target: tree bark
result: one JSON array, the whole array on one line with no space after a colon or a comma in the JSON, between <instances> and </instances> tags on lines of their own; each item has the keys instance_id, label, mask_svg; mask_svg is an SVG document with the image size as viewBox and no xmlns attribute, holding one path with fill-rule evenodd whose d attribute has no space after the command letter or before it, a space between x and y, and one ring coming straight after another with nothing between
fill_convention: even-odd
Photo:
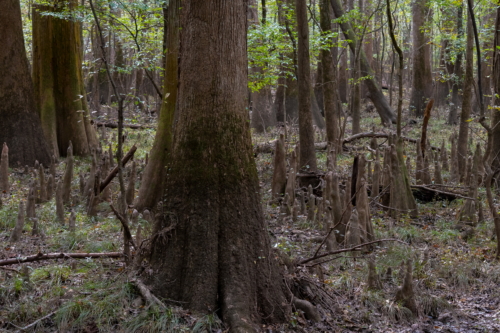
<instances>
[{"instance_id":1,"label":"tree bark","mask_svg":"<svg viewBox=\"0 0 500 333\"><path fill-rule=\"evenodd\" d=\"M324 106L324 110L326 126L327 141L333 144L336 153L340 153L341 146L340 145L340 137L339 114L337 94L337 80L336 65L330 49L322 49L322 76L323 87L322 87ZM330 5L328 0L322 0L320 5L321 7L321 26L323 34L327 34L331 32L331 24Z\"/></svg>"},{"instance_id":2,"label":"tree bark","mask_svg":"<svg viewBox=\"0 0 500 333\"><path fill-rule=\"evenodd\" d=\"M462 70L461 68L463 52L459 52L456 57L454 68L453 72L454 76L452 83L452 92L451 105L447 123L450 125L457 125L457 112L459 100L459 90L461 86L462 80ZM460 5L457 10L457 32L459 38L463 35L463 22L462 24L463 16L463 7L464 6Z\"/></svg>"},{"instance_id":3,"label":"tree bark","mask_svg":"<svg viewBox=\"0 0 500 333\"><path fill-rule=\"evenodd\" d=\"M378 112L383 124L387 126L396 122L396 117L393 111L389 105L382 91L375 80L375 75L370 66L365 53L362 48L358 51L360 52L359 57L361 69L361 76L366 78L365 83L369 92L369 96ZM346 41L347 39L352 52L354 52L357 44L358 44L356 35L355 35L351 25L348 21L343 21L340 25L344 34ZM331 4L333 8L336 18L340 18L345 14L340 0L331 0Z\"/></svg>"},{"instance_id":4,"label":"tree bark","mask_svg":"<svg viewBox=\"0 0 500 333\"><path fill-rule=\"evenodd\" d=\"M410 103L410 108L415 116L422 117L428 100L432 95L432 78L430 58L430 48L429 39L425 31L426 27L426 17L429 10L426 0L418 0L414 2L412 10L413 18L413 24L412 28L413 38L413 66L412 93Z\"/></svg>"},{"instance_id":5,"label":"tree bark","mask_svg":"<svg viewBox=\"0 0 500 333\"><path fill-rule=\"evenodd\" d=\"M309 36L306 0L296 0L297 32L298 30L298 66L297 70L299 113L299 136L300 144L299 169L305 168L310 171L316 171L317 165L314 144L314 133L312 121L311 96L312 87L311 83L309 45Z\"/></svg>"},{"instance_id":6,"label":"tree bark","mask_svg":"<svg viewBox=\"0 0 500 333\"><path fill-rule=\"evenodd\" d=\"M28 165L33 166L36 160L45 165L49 165L51 160L48 147L42 129L35 102L33 85L30 74L29 65L25 49L22 26L20 4L18 0L8 0L3 2L0 12L0 121L0 144L7 143L9 150L9 164L13 167Z\"/></svg>"},{"instance_id":7,"label":"tree bark","mask_svg":"<svg viewBox=\"0 0 500 333\"><path fill-rule=\"evenodd\" d=\"M494 101L493 105L498 106L500 105L500 7L497 7L496 16L495 29L492 66L493 68L492 81L494 93ZM491 154L493 170L500 168L500 109L494 106L491 110L491 115L492 141ZM497 5L500 5L500 1L497 1ZM489 160L484 162L488 164ZM497 187L498 185L498 178L497 180Z\"/></svg>"},{"instance_id":8,"label":"tree bark","mask_svg":"<svg viewBox=\"0 0 500 333\"><path fill-rule=\"evenodd\" d=\"M156 270L149 282L154 292L160 296L177 301L194 312L211 313L218 311L232 332L260 332L259 324L286 321L289 315L289 301L271 249L260 200L258 174L253 156L248 114L246 110L247 86L246 25L247 0L226 1L184 0L182 4L181 26L182 30L181 38L182 52L180 56L177 124L175 128L172 157L166 177L167 191L164 197L165 216L157 222L152 238L151 266Z\"/></svg>"},{"instance_id":9,"label":"tree bark","mask_svg":"<svg viewBox=\"0 0 500 333\"><path fill-rule=\"evenodd\" d=\"M152 209L160 199L163 191L167 165L170 159L172 150L173 130L177 100L178 84L178 65L180 49L180 14L181 0L171 0L167 10L168 20L167 31L164 33L167 34L167 50L165 58L165 75L164 90L165 94L163 98L162 109L158 121L158 125L153 146L150 152L148 163L145 168L141 184L139 188L138 197L135 206L139 212L147 208Z\"/></svg>"},{"instance_id":10,"label":"tree bark","mask_svg":"<svg viewBox=\"0 0 500 333\"><path fill-rule=\"evenodd\" d=\"M472 104L472 98L473 94L472 89L474 79L473 74L473 51L474 47L473 40L473 33L470 15L468 15L466 50L466 65L463 89L463 93L462 108L460 118L459 132L457 146L457 150L458 170L460 182L464 182L466 171L466 167L468 155L468 144L469 124L468 120L470 119Z\"/></svg>"},{"instance_id":11,"label":"tree bark","mask_svg":"<svg viewBox=\"0 0 500 333\"><path fill-rule=\"evenodd\" d=\"M57 7L47 6L34 6L33 13L33 61L34 67L33 78L36 89L35 94L40 107L40 115L44 132L53 154L57 156L65 156L71 140L75 155L84 156L90 154L92 148L97 148L97 138L95 132L90 123L90 114L88 109L82 71L82 54L81 27L79 22L48 15L42 17L40 11L58 12L66 8L71 13L78 4L77 0L72 0L64 6L58 2Z\"/></svg>"}]
</instances>

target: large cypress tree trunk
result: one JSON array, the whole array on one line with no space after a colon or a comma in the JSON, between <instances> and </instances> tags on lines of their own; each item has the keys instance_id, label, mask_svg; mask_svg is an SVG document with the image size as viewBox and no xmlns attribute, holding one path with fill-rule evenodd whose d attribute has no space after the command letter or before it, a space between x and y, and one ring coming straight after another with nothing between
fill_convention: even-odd
<instances>
[{"instance_id":1,"label":"large cypress tree trunk","mask_svg":"<svg viewBox=\"0 0 500 333\"><path fill-rule=\"evenodd\" d=\"M62 2L57 2L57 8L45 6L34 6L33 15L33 75L36 89L35 93L40 104L40 114L45 135L52 150L52 154L65 156L70 141L72 142L75 155L88 155L93 147L97 147L97 138L95 132L90 123L90 115L87 104L82 71L82 48L80 23L73 21L50 16L41 17L40 10L59 11L65 8L71 12L78 4L77 0L73 0L63 6Z\"/></svg>"},{"instance_id":2,"label":"large cypress tree trunk","mask_svg":"<svg viewBox=\"0 0 500 333\"><path fill-rule=\"evenodd\" d=\"M432 92L432 78L430 58L430 46L428 43L429 39L425 31L426 16L429 9L426 0L417 0L413 5L412 14L413 12L413 24L412 28L413 36L413 68L412 93L410 102L410 106L415 116L422 117L427 103L427 99L431 98Z\"/></svg>"},{"instance_id":3,"label":"large cypress tree trunk","mask_svg":"<svg viewBox=\"0 0 500 333\"><path fill-rule=\"evenodd\" d=\"M33 86L29 70L29 65L25 49L22 26L20 5L19 0L7 0L2 2L0 14L0 144L7 143L9 150L9 161L11 166L26 165L33 166L36 160L45 165L50 165L50 158L49 149L43 134L35 103Z\"/></svg>"},{"instance_id":4,"label":"large cypress tree trunk","mask_svg":"<svg viewBox=\"0 0 500 333\"><path fill-rule=\"evenodd\" d=\"M258 323L284 321L288 316L286 293L271 249L260 201L258 176L253 155L246 105L247 89L246 20L247 0L216 0L208 2L204 0L183 0L182 5L181 25L182 29L177 118L171 164L166 178L165 217L157 222L152 242L151 264L155 271L150 281L154 291L163 297L182 302L183 306L197 312L210 313L218 310L233 332L251 332L260 331Z\"/></svg>"},{"instance_id":5,"label":"large cypress tree trunk","mask_svg":"<svg viewBox=\"0 0 500 333\"><path fill-rule=\"evenodd\" d=\"M135 204L136 209L140 211L146 208L153 208L160 198L164 187L164 180L166 172L166 167L172 152L172 137L177 98L179 45L180 31L180 0L171 0L168 7L167 32L166 30L167 40L165 62L165 78L164 87L165 93L161 111L159 116L157 129L153 146L150 152L150 157L147 165L144 171L143 179L140 187L137 201Z\"/></svg>"}]
</instances>

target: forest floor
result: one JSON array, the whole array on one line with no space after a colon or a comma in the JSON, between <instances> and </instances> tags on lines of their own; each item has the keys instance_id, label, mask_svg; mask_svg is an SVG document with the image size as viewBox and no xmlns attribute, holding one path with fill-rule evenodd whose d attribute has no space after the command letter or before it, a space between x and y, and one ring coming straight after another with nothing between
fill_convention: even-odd
<instances>
[{"instance_id":1,"label":"forest floor","mask_svg":"<svg viewBox=\"0 0 500 333\"><path fill-rule=\"evenodd\" d=\"M485 219L476 226L474 234L465 240L455 228L456 215L465 201L459 199L452 201L418 202L419 218L394 220L375 202L371 202L371 215L377 239L397 239L402 242L382 242L370 253L346 252L322 264L322 271L301 268L296 277L306 279L320 291L322 300L309 299L318 305L323 321L319 323L308 322L300 311L294 313L290 322L280 327L262 327L267 332L500 332L500 267L495 258L496 245L492 219L485 207ZM161 310L144 303L122 260L108 258L92 259L49 260L0 267L0 332L224 332L225 328L215 315L200 317L176 307ZM96 217L87 216L86 200L80 195L78 174L88 173L90 159L76 158L72 188L73 198L71 206L66 208L66 219L72 209L76 214L76 232L69 232L68 225L57 222L54 198L37 206L36 212L42 234L32 236L32 223L27 220L21 240L15 244L8 241L17 218L19 201L25 201L34 170L11 169L11 194L1 193L3 205L0 209L0 259L20 258L39 253L57 253L118 252L122 250L123 237L120 224L107 203L100 203ZM323 225L299 215L295 222L280 213L280 207L270 199L273 154L257 154L257 163L261 184L262 201L273 247L280 249L293 258L302 259L311 257L324 236ZM408 258L413 260L413 282L419 314L415 316L394 299L397 288L402 284L403 272L401 263ZM140 178L146 154L151 147L154 137L154 129L127 129L125 152L135 143L139 145L135 157ZM357 154L368 154L369 139L361 139L352 144L358 149L338 155L338 170L341 182L345 181L350 173L353 157ZM431 118L428 136L433 146L440 146L443 139L450 149L448 138L454 129L446 125L438 113L437 118ZM373 259L382 284L380 291L367 288L368 259ZM369 130L379 122L376 113L363 114L362 128ZM134 236L140 224L144 235L150 233L151 223L141 216L131 228ZM403 133L407 137L420 138L420 121L404 128ZM253 134L255 143L267 142L277 138L280 132L275 130L262 135ZM472 141L484 140L479 125L471 121ZM107 151L108 144L116 130L107 129L102 149ZM326 154L318 150L319 169L326 170ZM296 140L296 133L291 129L286 150L291 151ZM58 178L64 173L65 165L64 160L57 165ZM414 145L407 145L407 155L414 156ZM112 183L114 202L118 191L117 183ZM485 190L480 187L479 196L484 202ZM378 145L385 145L385 140L379 138Z\"/></svg>"}]
</instances>

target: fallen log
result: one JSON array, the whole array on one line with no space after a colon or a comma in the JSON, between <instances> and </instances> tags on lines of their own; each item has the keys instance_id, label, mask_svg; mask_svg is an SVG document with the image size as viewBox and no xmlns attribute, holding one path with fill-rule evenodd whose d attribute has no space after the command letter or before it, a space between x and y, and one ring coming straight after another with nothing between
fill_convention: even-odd
<instances>
[{"instance_id":1,"label":"fallen log","mask_svg":"<svg viewBox=\"0 0 500 333\"><path fill-rule=\"evenodd\" d=\"M373 138L371 137L380 138L388 138L392 133L376 132L363 132L343 139L342 144L343 146L354 141L365 138ZM264 153L273 153L276 139L268 142L256 144L254 146L254 150L255 154ZM314 144L316 150L325 150L327 147L327 142L318 142ZM421 142L419 140L402 136L402 140L416 144ZM436 151L440 151L440 147L431 146L432 149Z\"/></svg>"},{"instance_id":2,"label":"fallen log","mask_svg":"<svg viewBox=\"0 0 500 333\"><path fill-rule=\"evenodd\" d=\"M118 173L119 169L119 168L118 164L100 184L100 192L104 192L103 191L106 187L113 179ZM122 159L122 167L124 167L128 161L132 158L137 148L135 145L131 147L131 148L127 153Z\"/></svg>"},{"instance_id":3,"label":"fallen log","mask_svg":"<svg viewBox=\"0 0 500 333\"><path fill-rule=\"evenodd\" d=\"M150 125L130 124L123 124L124 129L125 128L136 129L156 129L156 126ZM91 124L95 124L98 127L117 128L118 128L118 124L113 122L100 122L92 120L91 119Z\"/></svg>"},{"instance_id":4,"label":"fallen log","mask_svg":"<svg viewBox=\"0 0 500 333\"><path fill-rule=\"evenodd\" d=\"M461 193L452 192L443 190L438 188L438 185L427 184L429 185L411 185L411 189L414 196L417 199L424 202L430 202L436 200L442 200L451 201L455 200L459 198L464 199L468 199L475 200Z\"/></svg>"},{"instance_id":5,"label":"fallen log","mask_svg":"<svg viewBox=\"0 0 500 333\"><path fill-rule=\"evenodd\" d=\"M19 257L0 260L0 266L4 266L18 264L22 263L39 261L55 259L62 259L71 258L75 259L98 258L116 258L123 257L123 253L119 252L110 252L106 253L47 253L49 254L37 253L39 254L23 257Z\"/></svg>"}]
</instances>

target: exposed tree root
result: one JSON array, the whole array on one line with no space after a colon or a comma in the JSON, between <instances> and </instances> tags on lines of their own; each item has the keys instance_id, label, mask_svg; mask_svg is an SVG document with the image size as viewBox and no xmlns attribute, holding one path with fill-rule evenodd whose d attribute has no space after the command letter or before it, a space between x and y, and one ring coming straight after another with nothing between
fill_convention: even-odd
<instances>
[{"instance_id":1,"label":"exposed tree root","mask_svg":"<svg viewBox=\"0 0 500 333\"><path fill-rule=\"evenodd\" d=\"M165 309L166 305L162 302L154 295L153 295L148 287L140 280L136 278L135 278L130 281L138 288L138 289L142 296L146 301L148 303L151 305L156 305L160 307L161 309Z\"/></svg>"}]
</instances>

